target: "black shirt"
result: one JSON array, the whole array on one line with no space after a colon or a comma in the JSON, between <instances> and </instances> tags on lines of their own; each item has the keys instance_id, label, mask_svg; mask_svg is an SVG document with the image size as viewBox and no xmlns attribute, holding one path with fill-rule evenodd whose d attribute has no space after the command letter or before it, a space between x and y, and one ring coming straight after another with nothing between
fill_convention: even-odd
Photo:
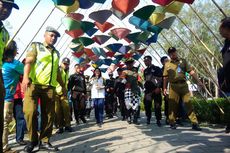
<instances>
[{"instance_id":1,"label":"black shirt","mask_svg":"<svg viewBox=\"0 0 230 153\"><path fill-rule=\"evenodd\" d=\"M83 74L79 74L75 73L76 74L71 75L69 79L68 86L68 90L70 91L74 91L86 93L86 87L85 78Z\"/></svg>"},{"instance_id":2,"label":"black shirt","mask_svg":"<svg viewBox=\"0 0 230 153\"><path fill-rule=\"evenodd\" d=\"M162 81L162 76L163 74L161 69L160 68L160 67L153 65L152 65L148 67L144 70L144 76L145 82L144 86L146 90L151 90L157 87L161 87Z\"/></svg>"}]
</instances>

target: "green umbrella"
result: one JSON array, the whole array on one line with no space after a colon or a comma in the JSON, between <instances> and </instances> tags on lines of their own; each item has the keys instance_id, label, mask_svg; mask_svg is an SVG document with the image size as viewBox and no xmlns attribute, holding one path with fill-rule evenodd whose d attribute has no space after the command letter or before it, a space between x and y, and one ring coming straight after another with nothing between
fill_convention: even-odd
<instances>
[{"instance_id":1,"label":"green umbrella","mask_svg":"<svg viewBox=\"0 0 230 153\"><path fill-rule=\"evenodd\" d=\"M148 20L151 15L154 11L156 7L153 5L149 5L145 6L138 10L133 13L133 16L135 16L144 20Z\"/></svg>"}]
</instances>

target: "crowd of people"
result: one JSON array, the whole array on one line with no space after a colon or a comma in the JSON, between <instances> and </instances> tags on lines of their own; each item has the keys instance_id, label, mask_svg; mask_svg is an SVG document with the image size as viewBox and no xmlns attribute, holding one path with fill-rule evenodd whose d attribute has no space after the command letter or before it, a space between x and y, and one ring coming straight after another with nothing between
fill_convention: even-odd
<instances>
[{"instance_id":1,"label":"crowd of people","mask_svg":"<svg viewBox=\"0 0 230 153\"><path fill-rule=\"evenodd\" d=\"M108 79L103 78L100 68L94 68L92 76L86 76L82 65L78 63L74 67L76 72L70 76L69 71L70 59L66 57L59 63L60 56L59 52L54 46L61 34L55 28L48 26L45 31L43 42L33 42L27 51L25 59L21 62L15 59L17 53L17 43L13 40L9 41L9 35L2 22L9 17L13 8L19 9L18 5L12 0L0 0L0 70L0 135L0 152L8 152L12 151L8 143L9 125L14 116L16 123L16 142L20 145L25 145L24 152L32 152L37 145L39 150L58 151L58 147L54 146L50 143L50 138L54 127L58 129L56 133L72 132L71 121L75 121L77 126L79 123L87 124L87 118L91 118L91 110L94 109L96 123L100 128L104 123L105 117L110 118L118 115L118 110L121 115L121 119L131 124L139 124L140 110L140 105L142 98L142 93L144 93L143 102L146 115L146 124L150 125L152 114L152 105L154 100L154 110L156 118L156 125L162 127L162 100L164 103L165 109L165 123L170 125L171 130L177 128L176 121L178 117L179 102L182 102L193 129L198 131L202 130L199 126L197 118L190 101L190 93L187 82L186 73L190 74L196 82L202 89L204 86L197 76L194 70L185 59L178 57L176 48L172 47L168 48L168 56L161 57L162 69L152 63L152 57L148 55L144 57L144 63L146 67L143 73L144 81L140 79L140 74L137 67L134 67L135 60L131 58L124 60L125 67L116 69L118 75L115 79L110 71ZM222 51L223 59L223 68L220 75L222 79L220 82L220 87L224 92L225 95L229 96L230 90L230 69L230 18L228 17L221 22L220 29L220 33L226 40ZM24 134L26 130L29 142L24 141ZM228 124L225 132L230 133L230 125Z\"/></svg>"}]
</instances>

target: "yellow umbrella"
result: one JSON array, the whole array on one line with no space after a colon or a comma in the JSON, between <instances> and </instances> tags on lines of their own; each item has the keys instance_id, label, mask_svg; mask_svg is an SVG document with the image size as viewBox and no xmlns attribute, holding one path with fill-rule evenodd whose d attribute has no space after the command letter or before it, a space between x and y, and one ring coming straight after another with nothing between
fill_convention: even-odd
<instances>
[{"instance_id":1,"label":"yellow umbrella","mask_svg":"<svg viewBox=\"0 0 230 153\"><path fill-rule=\"evenodd\" d=\"M67 14L69 14L69 13L77 11L79 7L79 1L77 0L75 0L74 4L70 6L58 5L56 5L57 8L63 12Z\"/></svg>"},{"instance_id":2,"label":"yellow umbrella","mask_svg":"<svg viewBox=\"0 0 230 153\"><path fill-rule=\"evenodd\" d=\"M164 8L165 12L167 12L175 14L179 14L179 13L183 7L184 5L184 3L176 1L174 1L169 4L170 5L165 6L165 10Z\"/></svg>"}]
</instances>

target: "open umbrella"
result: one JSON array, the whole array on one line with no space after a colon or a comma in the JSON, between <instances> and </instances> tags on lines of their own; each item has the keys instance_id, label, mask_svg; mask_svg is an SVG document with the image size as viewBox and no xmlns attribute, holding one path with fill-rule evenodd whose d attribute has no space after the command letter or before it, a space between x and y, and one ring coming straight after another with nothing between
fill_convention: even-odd
<instances>
[{"instance_id":1,"label":"open umbrella","mask_svg":"<svg viewBox=\"0 0 230 153\"><path fill-rule=\"evenodd\" d=\"M96 22L94 23L99 30L104 33L105 32L114 26L112 23L106 22L103 24L98 23L100 22Z\"/></svg>"},{"instance_id":2,"label":"open umbrella","mask_svg":"<svg viewBox=\"0 0 230 153\"><path fill-rule=\"evenodd\" d=\"M113 43L115 44L110 44L106 46L107 49L114 52L118 52L118 51L123 45L119 43Z\"/></svg>"},{"instance_id":3,"label":"open umbrella","mask_svg":"<svg viewBox=\"0 0 230 153\"><path fill-rule=\"evenodd\" d=\"M75 0L51 0L53 1L55 5L59 5L70 6L74 4Z\"/></svg>"},{"instance_id":4,"label":"open umbrella","mask_svg":"<svg viewBox=\"0 0 230 153\"><path fill-rule=\"evenodd\" d=\"M70 30L72 31L65 30L65 33L69 35L74 39L75 39L83 35L85 33L80 29L76 29L78 30Z\"/></svg>"},{"instance_id":5,"label":"open umbrella","mask_svg":"<svg viewBox=\"0 0 230 153\"><path fill-rule=\"evenodd\" d=\"M119 11L123 13L124 14L129 14L133 9L134 11L134 8L138 5L140 0L113 0L112 2L112 6L114 9Z\"/></svg>"},{"instance_id":6,"label":"open umbrella","mask_svg":"<svg viewBox=\"0 0 230 153\"><path fill-rule=\"evenodd\" d=\"M84 18L84 15L83 15L79 13L72 13L74 12L68 14L65 16L72 18L73 20L80 21Z\"/></svg>"},{"instance_id":7,"label":"open umbrella","mask_svg":"<svg viewBox=\"0 0 230 153\"><path fill-rule=\"evenodd\" d=\"M83 9L88 9L94 5L94 3L92 1L88 0L78 0L79 2L79 7Z\"/></svg>"},{"instance_id":8,"label":"open umbrella","mask_svg":"<svg viewBox=\"0 0 230 153\"><path fill-rule=\"evenodd\" d=\"M67 14L73 12L77 11L77 10L79 7L79 2L76 0L75 1L72 5L68 6L62 5L56 5L57 8L63 12Z\"/></svg>"},{"instance_id":9,"label":"open umbrella","mask_svg":"<svg viewBox=\"0 0 230 153\"><path fill-rule=\"evenodd\" d=\"M61 21L62 21L63 24L68 31L79 29L81 28L81 22L73 19L70 17L64 16L66 17L63 17Z\"/></svg>"},{"instance_id":10,"label":"open umbrella","mask_svg":"<svg viewBox=\"0 0 230 153\"><path fill-rule=\"evenodd\" d=\"M92 39L97 43L100 45L103 44L111 38L110 36L104 35L95 35Z\"/></svg>"},{"instance_id":11,"label":"open umbrella","mask_svg":"<svg viewBox=\"0 0 230 153\"><path fill-rule=\"evenodd\" d=\"M164 29L169 29L175 20L177 18L175 16L171 16L171 17L165 19L159 23L155 25L157 26Z\"/></svg>"},{"instance_id":12,"label":"open umbrella","mask_svg":"<svg viewBox=\"0 0 230 153\"><path fill-rule=\"evenodd\" d=\"M108 18L112 15L112 11L108 10L98 10L100 11L96 11L89 14L89 18L95 21L101 23L99 24L104 24Z\"/></svg>"},{"instance_id":13,"label":"open umbrella","mask_svg":"<svg viewBox=\"0 0 230 153\"><path fill-rule=\"evenodd\" d=\"M122 39L126 37L126 36L132 31L126 28L115 28L111 30L111 33L117 37L118 39Z\"/></svg>"},{"instance_id":14,"label":"open umbrella","mask_svg":"<svg viewBox=\"0 0 230 153\"><path fill-rule=\"evenodd\" d=\"M165 6L165 10L164 8L165 12L167 12L175 14L179 14L179 13L183 7L184 5L184 3L175 1L171 2L169 5Z\"/></svg>"},{"instance_id":15,"label":"open umbrella","mask_svg":"<svg viewBox=\"0 0 230 153\"><path fill-rule=\"evenodd\" d=\"M163 6L165 6L172 2L174 0L152 0L153 2Z\"/></svg>"},{"instance_id":16,"label":"open umbrella","mask_svg":"<svg viewBox=\"0 0 230 153\"><path fill-rule=\"evenodd\" d=\"M99 3L103 4L106 0L90 0L90 1L95 3Z\"/></svg>"},{"instance_id":17,"label":"open umbrella","mask_svg":"<svg viewBox=\"0 0 230 153\"><path fill-rule=\"evenodd\" d=\"M148 20L151 15L154 11L156 7L153 5L148 5L146 6L145 6L139 9L133 13L133 16L135 16L139 18L144 20Z\"/></svg>"}]
</instances>

